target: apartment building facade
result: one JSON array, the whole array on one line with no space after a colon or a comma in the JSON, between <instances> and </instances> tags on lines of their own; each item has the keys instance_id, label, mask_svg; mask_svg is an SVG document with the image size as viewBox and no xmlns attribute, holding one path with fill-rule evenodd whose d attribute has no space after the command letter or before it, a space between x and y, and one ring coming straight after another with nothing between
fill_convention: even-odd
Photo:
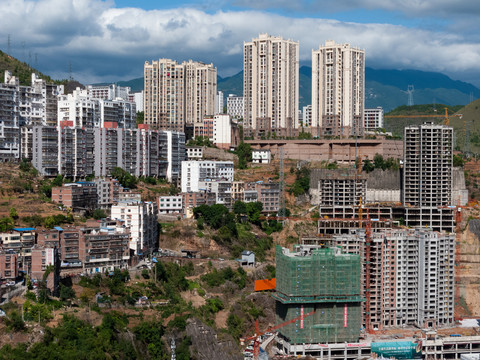
<instances>
[{"instance_id":1,"label":"apartment building facade","mask_svg":"<svg viewBox=\"0 0 480 360\"><path fill-rule=\"evenodd\" d=\"M114 127L132 129L136 127L136 107L134 102L120 99L108 100L95 98L88 90L83 90L78 88L71 93L73 94L62 95L58 97L58 124L64 123L71 127L80 128L87 128Z\"/></svg>"},{"instance_id":2,"label":"apartment building facade","mask_svg":"<svg viewBox=\"0 0 480 360\"><path fill-rule=\"evenodd\" d=\"M260 34L258 38L254 38L251 42L244 42L244 127L247 134L265 134L269 132L275 132L280 133L283 128L287 135L298 127L299 74L299 43L291 40L285 40L280 37L271 36L267 34Z\"/></svg>"},{"instance_id":3,"label":"apartment building facade","mask_svg":"<svg viewBox=\"0 0 480 360\"><path fill-rule=\"evenodd\" d=\"M200 191L199 182L207 180L222 180L232 182L234 174L234 165L232 161L183 161L181 165L182 168L181 173L181 189L182 193L196 192Z\"/></svg>"},{"instance_id":4,"label":"apartment building facade","mask_svg":"<svg viewBox=\"0 0 480 360\"><path fill-rule=\"evenodd\" d=\"M80 182L76 183L72 183L66 184L60 187L52 187L52 202L63 205L67 208L72 209L95 210L98 206L97 186L95 182Z\"/></svg>"},{"instance_id":5,"label":"apartment building facade","mask_svg":"<svg viewBox=\"0 0 480 360\"><path fill-rule=\"evenodd\" d=\"M423 227L427 226L437 230L454 231L454 217L453 210L447 207L452 203L453 142L453 127L428 123L421 125L412 125L404 128L404 153L402 201L405 207L405 222L407 226L418 226Z\"/></svg>"},{"instance_id":6,"label":"apartment building facade","mask_svg":"<svg viewBox=\"0 0 480 360\"><path fill-rule=\"evenodd\" d=\"M12 75L10 71L5 71L4 78L4 82L0 84L0 116L2 120L0 123L0 158L4 161L18 160L24 154L21 150L21 129L26 126L32 126L36 125L49 126L56 124L57 108L57 96L63 93L64 89L62 85L58 85L48 84L34 73L31 74L31 86L20 86L19 79Z\"/></svg>"},{"instance_id":7,"label":"apartment building facade","mask_svg":"<svg viewBox=\"0 0 480 360\"><path fill-rule=\"evenodd\" d=\"M145 123L158 130L170 130L184 132L187 125L193 127L194 122L202 122L205 115L215 114L215 100L217 92L217 72L213 64L206 64L192 60L178 64L175 60L167 59L159 59L158 61L146 62L144 66L144 103Z\"/></svg>"},{"instance_id":8,"label":"apartment building facade","mask_svg":"<svg viewBox=\"0 0 480 360\"><path fill-rule=\"evenodd\" d=\"M384 111L382 107L378 107L376 108L370 108L364 109L364 130L367 131L373 131L384 127Z\"/></svg>"},{"instance_id":9,"label":"apartment building facade","mask_svg":"<svg viewBox=\"0 0 480 360\"><path fill-rule=\"evenodd\" d=\"M227 98L227 114L231 116L232 118L237 119L243 119L244 113L244 100L243 96L238 96L234 94L229 94Z\"/></svg>"},{"instance_id":10,"label":"apartment building facade","mask_svg":"<svg viewBox=\"0 0 480 360\"><path fill-rule=\"evenodd\" d=\"M126 228L130 229L131 236L129 246L136 256L146 254L155 247L158 242L158 231L157 220L158 210L156 202L130 202L128 203L122 203L112 206L111 211L111 218L125 222L124 223Z\"/></svg>"},{"instance_id":11,"label":"apartment building facade","mask_svg":"<svg viewBox=\"0 0 480 360\"><path fill-rule=\"evenodd\" d=\"M110 176L113 169L119 167L136 176L154 176L166 178L170 181L174 181L180 177L181 161L185 160L185 134L169 131L158 131L150 130L146 127L137 129L107 128L78 128L67 126L58 127L45 127L35 126L32 130L32 164L43 176L55 176L59 174L69 178L78 179L94 173L102 177Z\"/></svg>"},{"instance_id":12,"label":"apartment building facade","mask_svg":"<svg viewBox=\"0 0 480 360\"><path fill-rule=\"evenodd\" d=\"M325 45L321 45L318 50L312 50L312 126L318 128L318 135L330 135L344 137L363 134L363 128L365 81L365 51L358 48L352 47L348 44L337 44L333 41L327 41Z\"/></svg>"},{"instance_id":13,"label":"apartment building facade","mask_svg":"<svg viewBox=\"0 0 480 360\"><path fill-rule=\"evenodd\" d=\"M426 328L447 326L454 323L454 278L455 234L439 233L427 228L420 229L379 229L371 234L370 251L370 283L368 287L370 294L370 309L365 309L364 314L368 311L370 316L371 328L376 331L395 327L412 325ZM334 244L341 246L344 251L361 255L362 267L361 280L364 296L366 291L366 249L365 230L361 229L355 233L333 236Z\"/></svg>"}]
</instances>

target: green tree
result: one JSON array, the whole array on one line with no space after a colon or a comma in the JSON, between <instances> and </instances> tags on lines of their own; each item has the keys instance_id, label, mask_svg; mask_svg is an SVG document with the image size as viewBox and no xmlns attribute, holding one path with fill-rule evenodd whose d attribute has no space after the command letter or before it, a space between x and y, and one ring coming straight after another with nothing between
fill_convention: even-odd
<instances>
[{"instance_id":1,"label":"green tree","mask_svg":"<svg viewBox=\"0 0 480 360\"><path fill-rule=\"evenodd\" d=\"M63 185L63 183L64 179L62 175L57 175L55 179L52 182L52 186L57 187L59 187Z\"/></svg>"},{"instance_id":2,"label":"green tree","mask_svg":"<svg viewBox=\"0 0 480 360\"><path fill-rule=\"evenodd\" d=\"M131 175L126 171L119 167L114 167L111 173L111 174L113 178L117 179L122 186L126 188L135 188L136 186L137 181L136 177Z\"/></svg>"},{"instance_id":3,"label":"green tree","mask_svg":"<svg viewBox=\"0 0 480 360\"><path fill-rule=\"evenodd\" d=\"M386 169L386 165L383 156L379 154L376 154L373 160L375 170L376 169L380 169L384 170Z\"/></svg>"},{"instance_id":4,"label":"green tree","mask_svg":"<svg viewBox=\"0 0 480 360\"><path fill-rule=\"evenodd\" d=\"M236 200L233 206L233 210L236 215L246 214L247 212L247 208L245 203L240 200Z\"/></svg>"},{"instance_id":5,"label":"green tree","mask_svg":"<svg viewBox=\"0 0 480 360\"><path fill-rule=\"evenodd\" d=\"M239 160L239 164L238 165L240 169L246 169L247 167L247 163L252 161L252 149L250 144L247 144L243 142L241 142L235 151L237 155Z\"/></svg>"},{"instance_id":6,"label":"green tree","mask_svg":"<svg viewBox=\"0 0 480 360\"><path fill-rule=\"evenodd\" d=\"M25 324L23 320L21 315L16 311L12 311L6 319L5 322L9 330L17 332L25 330Z\"/></svg>"},{"instance_id":7,"label":"green tree","mask_svg":"<svg viewBox=\"0 0 480 360\"><path fill-rule=\"evenodd\" d=\"M65 301L70 299L74 299L76 296L75 292L72 287L66 286L62 284L60 284L60 293L59 297L61 301Z\"/></svg>"},{"instance_id":8,"label":"green tree","mask_svg":"<svg viewBox=\"0 0 480 360\"><path fill-rule=\"evenodd\" d=\"M453 154L453 166L456 167L463 167L465 162L464 162L463 158L459 155L455 154L454 156Z\"/></svg>"},{"instance_id":9,"label":"green tree","mask_svg":"<svg viewBox=\"0 0 480 360\"><path fill-rule=\"evenodd\" d=\"M9 231L9 230L13 229L14 225L13 219L9 217L2 217L4 218L0 218L0 231L5 232Z\"/></svg>"},{"instance_id":10,"label":"green tree","mask_svg":"<svg viewBox=\"0 0 480 360\"><path fill-rule=\"evenodd\" d=\"M260 223L260 219L261 213L263 209L263 204L264 203L256 201L258 202L251 202L246 204L246 211L248 218L249 222L253 223L258 225Z\"/></svg>"},{"instance_id":11,"label":"green tree","mask_svg":"<svg viewBox=\"0 0 480 360\"><path fill-rule=\"evenodd\" d=\"M304 132L302 128L302 132L299 133L298 138L299 139L312 139L312 134L310 133Z\"/></svg>"},{"instance_id":12,"label":"green tree","mask_svg":"<svg viewBox=\"0 0 480 360\"><path fill-rule=\"evenodd\" d=\"M144 113L143 111L139 112L141 111L137 112L136 121L137 125L145 123L144 122Z\"/></svg>"},{"instance_id":13,"label":"green tree","mask_svg":"<svg viewBox=\"0 0 480 360\"><path fill-rule=\"evenodd\" d=\"M374 170L375 168L375 167L369 159L366 159L364 162L363 166L362 171L368 173Z\"/></svg>"},{"instance_id":14,"label":"green tree","mask_svg":"<svg viewBox=\"0 0 480 360\"><path fill-rule=\"evenodd\" d=\"M96 209L93 213L93 217L94 219L99 220L107 217L107 215L103 209Z\"/></svg>"},{"instance_id":15,"label":"green tree","mask_svg":"<svg viewBox=\"0 0 480 360\"><path fill-rule=\"evenodd\" d=\"M11 208L10 209L10 213L9 211L10 219L11 217L14 221L18 219L19 217L17 210L13 207Z\"/></svg>"}]
</instances>

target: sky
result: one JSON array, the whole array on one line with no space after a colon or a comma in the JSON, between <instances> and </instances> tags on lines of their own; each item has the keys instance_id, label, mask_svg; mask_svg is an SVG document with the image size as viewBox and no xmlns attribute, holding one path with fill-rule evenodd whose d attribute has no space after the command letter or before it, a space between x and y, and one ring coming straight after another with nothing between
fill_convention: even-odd
<instances>
[{"instance_id":1,"label":"sky","mask_svg":"<svg viewBox=\"0 0 480 360\"><path fill-rule=\"evenodd\" d=\"M232 76L243 69L243 43L264 33L298 41L300 48L300 65L311 66L311 52L329 39L364 49L366 54L366 66L378 69L411 69L441 72L457 80L469 82L480 87L480 1L469 0L216 0L0 0L0 49L57 79L72 77L85 84L126 80L142 77L145 62L169 57L180 62L190 59L214 64L220 76Z\"/></svg>"}]
</instances>

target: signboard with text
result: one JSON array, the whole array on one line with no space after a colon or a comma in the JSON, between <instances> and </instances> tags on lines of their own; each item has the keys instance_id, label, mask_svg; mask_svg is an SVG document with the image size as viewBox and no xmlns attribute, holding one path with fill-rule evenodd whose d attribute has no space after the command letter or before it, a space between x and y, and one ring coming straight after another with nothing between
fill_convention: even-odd
<instances>
[{"instance_id":1,"label":"signboard with text","mask_svg":"<svg viewBox=\"0 0 480 360\"><path fill-rule=\"evenodd\" d=\"M378 356L389 357L397 359L422 359L422 345L421 341L416 342L408 341L399 341L397 342L375 342L371 343L371 353Z\"/></svg>"}]
</instances>

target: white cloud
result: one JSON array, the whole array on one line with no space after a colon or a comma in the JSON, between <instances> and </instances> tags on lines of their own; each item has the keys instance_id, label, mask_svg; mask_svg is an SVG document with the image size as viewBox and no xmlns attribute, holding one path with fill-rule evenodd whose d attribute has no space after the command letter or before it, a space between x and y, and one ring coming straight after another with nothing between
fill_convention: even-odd
<instances>
[{"instance_id":1,"label":"white cloud","mask_svg":"<svg viewBox=\"0 0 480 360\"><path fill-rule=\"evenodd\" d=\"M362 9L373 10L381 10L399 12L411 17L422 17L427 16L436 17L440 16L445 17L450 17L458 15L465 16L477 16L480 12L480 2L468 0L366 0L325 0L321 1L309 0L298 0L294 1L288 0L230 0L231 4L238 7L261 10L272 9L309 13L347 11Z\"/></svg>"},{"instance_id":2,"label":"white cloud","mask_svg":"<svg viewBox=\"0 0 480 360\"><path fill-rule=\"evenodd\" d=\"M66 76L67 63L71 62L75 78L87 82L126 79L143 76L143 62L164 57L182 60L192 59L215 63L221 75L228 75L241 70L243 59L243 43L264 32L299 41L301 60L308 63L311 57L311 51L330 38L338 42L347 42L366 50L367 66L389 68L408 68L453 73L474 73L480 71L480 44L458 34L384 24L365 24L313 18L294 18L258 11L219 11L211 14L198 9L186 8L147 11L136 8L113 8L112 3L98 0L42 0L34 1L8 0L0 4L0 10L5 16L0 25L0 34L11 34L14 46L12 54L20 58L22 51L20 44L25 41L27 50L39 54L39 69L58 78ZM414 6L427 8L434 2L407 0ZM357 3L374 5L381 0L358 0ZM391 1L389 5L399 7L400 1Z\"/></svg>"}]
</instances>

